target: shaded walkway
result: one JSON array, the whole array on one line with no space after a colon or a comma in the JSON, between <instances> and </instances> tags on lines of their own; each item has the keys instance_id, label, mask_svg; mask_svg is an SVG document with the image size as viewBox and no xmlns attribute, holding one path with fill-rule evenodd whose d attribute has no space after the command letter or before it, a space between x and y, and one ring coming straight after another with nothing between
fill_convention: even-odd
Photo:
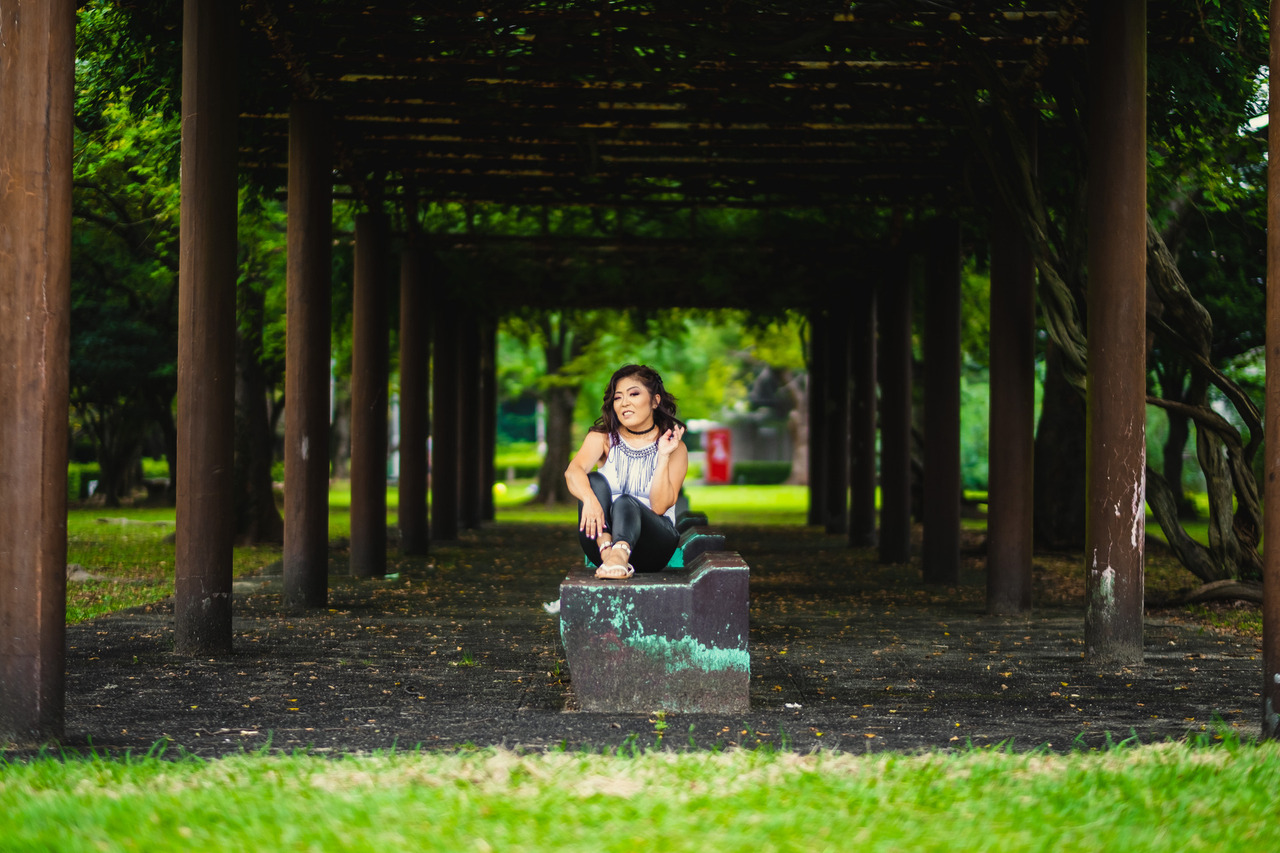
<instances>
[{"instance_id":1,"label":"shaded walkway","mask_svg":"<svg viewBox=\"0 0 1280 853\"><path fill-rule=\"evenodd\" d=\"M496 744L524 748L642 746L786 745L795 749L912 749L1013 741L1017 747L1095 745L1136 734L1144 743L1213 728L1216 716L1249 737L1258 734L1260 657L1256 644L1156 618L1147 620L1145 666L1120 672L1097 673L1083 661L1083 611L1070 603L1042 605L1029 621L987 616L982 612L983 578L971 560L960 588L924 590L918 568L876 565L873 551L853 551L814 528L725 528L730 542L752 564L751 711L743 715L606 715L575 712L571 683L559 645L558 621L543 610L575 556L576 544L568 532L540 526L498 523L424 559L396 562L399 577L373 581L344 577L346 552L335 553L329 611L300 617L281 611L279 577L265 574L236 582L235 655L226 659L190 660L173 655L172 603L116 614L68 629L67 742L70 747L144 751L161 738L202 756L263 747L333 751Z\"/></svg>"}]
</instances>

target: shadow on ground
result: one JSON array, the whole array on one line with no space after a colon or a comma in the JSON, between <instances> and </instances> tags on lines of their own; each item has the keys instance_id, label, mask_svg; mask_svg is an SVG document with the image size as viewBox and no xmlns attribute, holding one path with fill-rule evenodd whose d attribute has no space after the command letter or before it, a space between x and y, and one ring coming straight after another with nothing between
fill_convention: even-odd
<instances>
[{"instance_id":1,"label":"shadow on ground","mask_svg":"<svg viewBox=\"0 0 1280 853\"><path fill-rule=\"evenodd\" d=\"M1084 660L1082 607L1040 586L1036 611L1028 620L986 616L980 558L966 560L966 575L957 588L923 588L917 566L878 566L873 551L848 549L842 538L800 528L723 528L729 542L752 565L751 711L740 715L612 715L577 712L554 617L544 612L567 568L581 560L570 532L544 526L497 523L434 550L430 558L393 560L388 579L358 580L345 576L346 552L333 554L329 610L302 615L282 611L279 576L264 574L236 581L233 656L192 660L173 654L172 603L122 612L68 628L66 748L143 753L159 742L204 756L264 748L329 752L498 745L529 750L631 747L701 748L766 745L803 751L821 748L852 752L1005 745L1020 749L1094 747L1131 738L1148 742L1234 730L1249 738L1258 734L1261 653L1254 642L1150 616L1145 629L1146 663L1132 669L1101 671Z\"/></svg>"}]
</instances>

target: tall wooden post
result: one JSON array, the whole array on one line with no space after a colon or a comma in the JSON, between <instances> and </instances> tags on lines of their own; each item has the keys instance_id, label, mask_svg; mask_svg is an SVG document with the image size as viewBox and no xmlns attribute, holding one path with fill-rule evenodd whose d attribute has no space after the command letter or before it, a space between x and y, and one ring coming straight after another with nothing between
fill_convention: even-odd
<instances>
[{"instance_id":1,"label":"tall wooden post","mask_svg":"<svg viewBox=\"0 0 1280 853\"><path fill-rule=\"evenodd\" d=\"M32 742L62 736L64 725L67 434L69 343L74 37L75 6L67 0L39 3L7 3L0 7L0 177L0 346L0 566L0 741Z\"/></svg>"},{"instance_id":2,"label":"tall wooden post","mask_svg":"<svg viewBox=\"0 0 1280 853\"><path fill-rule=\"evenodd\" d=\"M233 481L235 298L237 242L236 52L237 6L216 0L188 0L184 3L178 349L178 479L176 499L175 600L175 649L181 654L207 656L231 652L233 509Z\"/></svg>"},{"instance_id":3,"label":"tall wooden post","mask_svg":"<svg viewBox=\"0 0 1280 853\"><path fill-rule=\"evenodd\" d=\"M988 554L987 563L987 611L994 614L1028 613L1032 606L1034 408L1035 386L1035 322L1034 261L1016 216L1006 205L998 202L993 212L991 243Z\"/></svg>"},{"instance_id":4,"label":"tall wooden post","mask_svg":"<svg viewBox=\"0 0 1280 853\"><path fill-rule=\"evenodd\" d=\"M389 229L387 216L380 211L357 214L355 221L355 245L353 311L351 450L351 526L350 563L352 575L359 577L380 577L386 572L386 513L388 414L388 303Z\"/></svg>"},{"instance_id":5,"label":"tall wooden post","mask_svg":"<svg viewBox=\"0 0 1280 853\"><path fill-rule=\"evenodd\" d=\"M1267 251L1265 445L1268 449L1265 460L1264 542L1280 543L1280 445L1280 110L1276 106L1280 101L1280 74L1272 74L1269 80L1271 120L1268 129L1269 151L1268 173L1269 177ZM1280 546L1263 550L1264 568L1263 589L1262 736L1271 740L1280 739ZM1270 8L1270 68L1280 69L1280 2L1272 2Z\"/></svg>"},{"instance_id":6,"label":"tall wooden post","mask_svg":"<svg viewBox=\"0 0 1280 853\"><path fill-rule=\"evenodd\" d=\"M955 584L959 579L959 548L961 489L960 451L961 269L959 225L955 219L945 218L933 223L929 229L929 244L924 345L926 370L924 379L925 433L924 488L923 576L926 583Z\"/></svg>"},{"instance_id":7,"label":"tall wooden post","mask_svg":"<svg viewBox=\"0 0 1280 853\"><path fill-rule=\"evenodd\" d=\"M1088 412L1085 642L1088 659L1104 665L1138 664L1142 661L1145 459L1146 60L1146 0L1096 0L1090 4L1091 45L1088 200L1088 323L1087 408Z\"/></svg>"},{"instance_id":8,"label":"tall wooden post","mask_svg":"<svg viewBox=\"0 0 1280 853\"><path fill-rule=\"evenodd\" d=\"M482 520L491 521L495 519L496 511L493 487L496 481L495 458L497 439L497 381L498 333L496 319L485 318L482 329L481 371L482 377L482 415L481 478Z\"/></svg>"},{"instance_id":9,"label":"tall wooden post","mask_svg":"<svg viewBox=\"0 0 1280 853\"><path fill-rule=\"evenodd\" d=\"M821 309L815 307L809 314L810 325L808 391L809 416L808 421L808 484L809 504L806 522L810 525L824 525L826 517L828 461L824 452L828 449L826 404L828 359L827 360L829 319Z\"/></svg>"},{"instance_id":10,"label":"tall wooden post","mask_svg":"<svg viewBox=\"0 0 1280 853\"><path fill-rule=\"evenodd\" d=\"M906 256L902 255L883 282L879 302L882 307L877 368L881 397L881 498L879 560L888 563L904 563L910 561L912 528L911 485L912 370L913 359L911 286L913 278Z\"/></svg>"},{"instance_id":11,"label":"tall wooden post","mask_svg":"<svg viewBox=\"0 0 1280 853\"><path fill-rule=\"evenodd\" d=\"M823 521L826 532L830 534L845 534L848 530L848 499L850 444L850 339L848 302L844 299L828 313L825 380L826 451L824 455L824 488L826 495L823 508Z\"/></svg>"},{"instance_id":12,"label":"tall wooden post","mask_svg":"<svg viewBox=\"0 0 1280 853\"><path fill-rule=\"evenodd\" d=\"M854 547L874 546L877 542L875 504L876 480L876 425L877 415L876 390L876 287L864 285L858 289L856 306L850 317L852 375L849 543Z\"/></svg>"},{"instance_id":13,"label":"tall wooden post","mask_svg":"<svg viewBox=\"0 0 1280 853\"><path fill-rule=\"evenodd\" d=\"M285 521L283 559L284 602L289 609L321 608L327 605L328 549L329 411L332 195L330 123L326 108L314 101L296 100L290 110L286 302Z\"/></svg>"},{"instance_id":14,"label":"tall wooden post","mask_svg":"<svg viewBox=\"0 0 1280 853\"><path fill-rule=\"evenodd\" d=\"M459 538L459 379L458 366L459 334L455 310L440 305L435 311L433 343L431 474L431 528L433 538L438 541L452 541Z\"/></svg>"},{"instance_id":15,"label":"tall wooden post","mask_svg":"<svg viewBox=\"0 0 1280 853\"><path fill-rule=\"evenodd\" d=\"M430 318L428 290L423 260L423 251L419 246L411 245L404 249L401 259L400 299L400 463L398 520L401 554L424 555L429 551L429 529L427 513L427 461L429 400Z\"/></svg>"},{"instance_id":16,"label":"tall wooden post","mask_svg":"<svg viewBox=\"0 0 1280 853\"><path fill-rule=\"evenodd\" d=\"M460 320L459 363L460 386L459 403L460 429L458 438L460 475L459 484L460 516L459 520L462 527L472 529L478 527L482 513L480 490L482 427L481 331L479 317L469 308Z\"/></svg>"}]
</instances>

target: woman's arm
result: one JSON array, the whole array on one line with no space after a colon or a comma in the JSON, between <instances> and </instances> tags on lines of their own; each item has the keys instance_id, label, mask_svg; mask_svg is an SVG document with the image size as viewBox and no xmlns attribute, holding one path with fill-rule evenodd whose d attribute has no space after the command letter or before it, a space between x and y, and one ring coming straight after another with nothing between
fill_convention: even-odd
<instances>
[{"instance_id":1,"label":"woman's arm","mask_svg":"<svg viewBox=\"0 0 1280 853\"><path fill-rule=\"evenodd\" d=\"M659 454L649 497L651 507L655 513L662 515L675 504L688 469L688 454L686 446L680 441L686 429L678 426L664 433L659 442Z\"/></svg>"},{"instance_id":2,"label":"woman's arm","mask_svg":"<svg viewBox=\"0 0 1280 853\"><path fill-rule=\"evenodd\" d=\"M594 539L604 530L604 511L591 488L588 475L604 456L607 449L607 437L604 433L592 431L586 435L582 445L566 469L565 476L569 492L584 504L580 521L580 528L589 538Z\"/></svg>"}]
</instances>

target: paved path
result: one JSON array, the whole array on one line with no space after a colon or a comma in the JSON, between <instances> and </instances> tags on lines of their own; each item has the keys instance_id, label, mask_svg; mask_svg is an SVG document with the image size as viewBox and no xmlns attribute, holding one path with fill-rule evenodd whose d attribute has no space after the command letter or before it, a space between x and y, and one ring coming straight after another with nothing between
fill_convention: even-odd
<instances>
[{"instance_id":1,"label":"paved path","mask_svg":"<svg viewBox=\"0 0 1280 853\"><path fill-rule=\"evenodd\" d=\"M386 581L344 577L345 553L334 553L330 610L298 617L281 611L279 578L268 573L237 582L233 657L198 661L174 655L170 604L116 614L68 629L67 746L144 752L159 740L204 756L270 747L328 752L491 745L525 748L776 746L794 749L902 750L1010 743L1016 748L1094 746L1135 736L1143 743L1215 732L1215 719L1249 737L1258 733L1261 659L1257 644L1157 618L1147 620L1145 666L1117 672L1096 670L1083 659L1083 610L1069 604L1042 604L1030 619L991 618L982 612L981 560L967 559L964 584L952 590L921 587L918 566L877 566L873 552L847 549L841 538L799 528L726 528L727 541L752 564L751 711L740 715L610 715L575 712L571 674L565 671L557 620L544 612L567 568L580 559L569 531L500 522L422 559L396 561Z\"/></svg>"}]
</instances>

